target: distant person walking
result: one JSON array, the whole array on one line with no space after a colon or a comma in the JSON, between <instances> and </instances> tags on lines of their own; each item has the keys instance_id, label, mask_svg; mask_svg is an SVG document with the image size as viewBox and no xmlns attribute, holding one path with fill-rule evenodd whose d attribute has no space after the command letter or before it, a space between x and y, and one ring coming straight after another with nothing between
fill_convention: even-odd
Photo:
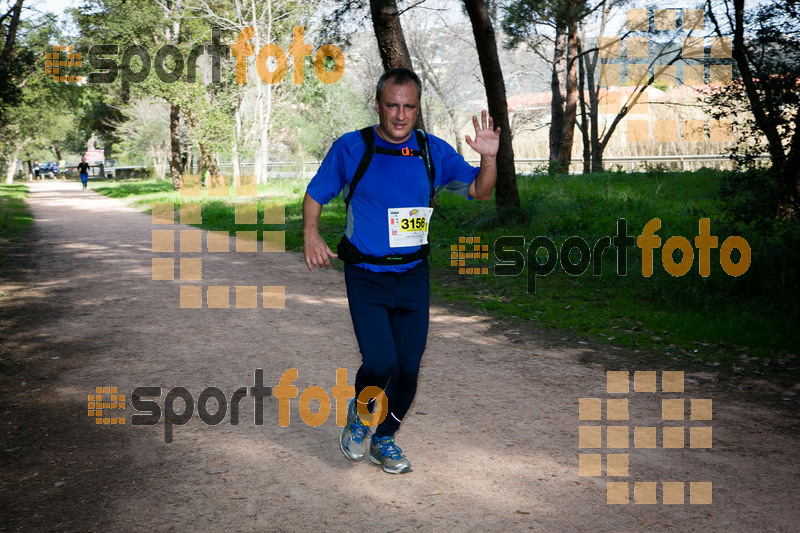
<instances>
[{"instance_id":1,"label":"distant person walking","mask_svg":"<svg viewBox=\"0 0 800 533\"><path fill-rule=\"evenodd\" d=\"M33 167L33 171L35 179L38 183L39 179L40 173L40 168L38 162L39 161L34 161Z\"/></svg>"},{"instance_id":2,"label":"distant person walking","mask_svg":"<svg viewBox=\"0 0 800 533\"><path fill-rule=\"evenodd\" d=\"M54 180L58 180L60 176L60 168L59 163L58 161L54 161L51 167L53 174Z\"/></svg>"},{"instance_id":3,"label":"distant person walking","mask_svg":"<svg viewBox=\"0 0 800 533\"><path fill-rule=\"evenodd\" d=\"M86 163L85 157L82 157L81 162L77 167L80 177L82 184L84 192L87 190L88 178L89 165L90 164Z\"/></svg>"}]
</instances>

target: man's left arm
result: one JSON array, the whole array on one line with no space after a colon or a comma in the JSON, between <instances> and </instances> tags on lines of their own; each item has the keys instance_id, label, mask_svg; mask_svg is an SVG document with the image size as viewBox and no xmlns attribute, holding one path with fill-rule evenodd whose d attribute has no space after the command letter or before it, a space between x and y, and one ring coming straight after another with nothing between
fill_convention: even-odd
<instances>
[{"instance_id":1,"label":"man's left arm","mask_svg":"<svg viewBox=\"0 0 800 533\"><path fill-rule=\"evenodd\" d=\"M476 116L473 116L473 123L475 130L475 141L466 135L466 143L481 156L480 169L469 189L469 196L479 200L490 200L496 181L497 173L496 158L499 147L500 128L494 128L492 116L487 116L486 110L482 110L480 125Z\"/></svg>"}]
</instances>

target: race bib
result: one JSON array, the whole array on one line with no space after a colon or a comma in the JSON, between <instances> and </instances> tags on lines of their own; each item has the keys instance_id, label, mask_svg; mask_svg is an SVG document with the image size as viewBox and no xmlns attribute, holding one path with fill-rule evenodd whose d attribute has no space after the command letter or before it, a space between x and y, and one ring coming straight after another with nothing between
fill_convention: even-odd
<instances>
[{"instance_id":1,"label":"race bib","mask_svg":"<svg viewBox=\"0 0 800 533\"><path fill-rule=\"evenodd\" d=\"M428 230L433 208L427 207L417 207L413 208L393 208L388 210L389 228L389 241L391 247L403 247L420 246L428 243Z\"/></svg>"}]
</instances>

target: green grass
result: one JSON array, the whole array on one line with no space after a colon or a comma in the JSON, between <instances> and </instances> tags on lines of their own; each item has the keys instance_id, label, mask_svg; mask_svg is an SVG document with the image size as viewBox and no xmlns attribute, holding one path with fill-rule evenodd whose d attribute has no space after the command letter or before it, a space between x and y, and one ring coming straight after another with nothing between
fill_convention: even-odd
<instances>
[{"instance_id":1,"label":"green grass","mask_svg":"<svg viewBox=\"0 0 800 533\"><path fill-rule=\"evenodd\" d=\"M568 236L578 235L592 247L599 237L615 235L617 219L626 218L629 235L637 236L648 221L658 217L663 225L657 232L663 245L670 236L683 236L693 243L700 218L711 218L711 234L719 236L719 245L730 235L719 234L717 192L721 173L707 170L689 173L606 173L589 176L521 176L518 181L527 222L493 228L492 204L469 205L457 198L441 197L448 220L435 224L433 270L440 283L434 284L434 294L455 301L469 301L492 314L574 331L591 339L682 362L696 360L747 370L764 372L785 353L798 351L797 303L786 303L765 297L743 298L737 289L747 284L748 273L734 280L720 268L718 250L711 253L711 277L700 277L696 250L692 269L683 277L672 277L662 267L660 250L655 250L653 277L642 276L641 249L628 249L627 276L617 275L615 249L603 253L602 276L593 276L590 267L582 276L568 276L558 264L551 275L535 277L535 292L526 290L528 269L517 277L457 275L449 264L448 249L459 237L480 236L482 243L489 243L490 258L480 265L493 268L492 243L503 234L525 236L526 247L536 236L548 236L559 247ZM742 354L760 359L744 367ZM536 259L543 264L546 258L542 251ZM796 364L791 359L783 363L786 368ZM779 365L776 373L786 369Z\"/></svg>"},{"instance_id":2,"label":"green grass","mask_svg":"<svg viewBox=\"0 0 800 533\"><path fill-rule=\"evenodd\" d=\"M281 230L282 226L235 224L234 205L238 199L233 195L209 197L204 193L201 197L182 196L174 190L170 181L160 180L105 182L91 187L94 191L109 197L120 199L132 206L152 214L152 203L173 203L177 221L181 204L202 203L202 223L193 225L204 229L234 231L252 230L256 229ZM274 180L268 185L258 185L259 197L257 219L263 221L265 204L285 204L286 230L286 249L298 250L302 249L302 232L291 231L290 228L302 228L302 219L301 204L307 180Z\"/></svg>"},{"instance_id":3,"label":"green grass","mask_svg":"<svg viewBox=\"0 0 800 533\"><path fill-rule=\"evenodd\" d=\"M25 205L24 200L28 194L27 186L18 184L7 185L3 183L0 187L0 261L4 258L2 249L6 244L22 242L27 235L33 220Z\"/></svg>"},{"instance_id":4,"label":"green grass","mask_svg":"<svg viewBox=\"0 0 800 533\"><path fill-rule=\"evenodd\" d=\"M518 249L524 255L531 240L539 235L550 238L559 250L566 237L579 236L592 248L600 237L616 235L618 219L626 218L629 236L638 237L647 221L659 217L662 227L656 232L663 245L670 236L683 236L693 244L700 218L711 219L711 235L718 235L720 246L728 236L719 232L717 193L722 173L708 169L686 173L655 171L636 173L610 172L587 176L519 176L518 185L524 210L515 223L498 224L493 202L469 202L453 195L441 195L440 204L445 220L434 215L431 233L432 291L435 297L514 322L527 322L573 332L582 339L624 347L647 358L685 363L697 361L745 372L798 374L797 363L787 352L797 353L800 343L797 333L798 303L782 302L767 295L746 295L749 272L734 280L720 268L718 249L711 252L711 277L699 276L697 249L691 270L681 278L669 275L662 266L660 248L654 251L654 275L643 277L640 248L628 248L627 276L617 275L616 249L610 248L602 254L602 275L592 275L592 265L580 276L567 275L559 263L550 275L531 277L528 267L517 276L492 276L495 259L493 243L501 236L523 236L526 245ZM152 202L174 202L203 201L203 228L233 231L254 227L234 224L232 209L236 198L181 198L167 182L114 183L94 188L102 194L124 199L148 211ZM302 180L277 180L259 188L259 218L265 203L286 203L286 249L302 250L301 204L306 182ZM451 246L459 244L459 237L480 237L481 243L489 246L489 258L468 260L465 266L489 268L490 275L462 275L450 263ZM319 229L333 249L344 226L344 206L340 196L324 208ZM544 264L546 257L540 249L536 260Z\"/></svg>"}]
</instances>

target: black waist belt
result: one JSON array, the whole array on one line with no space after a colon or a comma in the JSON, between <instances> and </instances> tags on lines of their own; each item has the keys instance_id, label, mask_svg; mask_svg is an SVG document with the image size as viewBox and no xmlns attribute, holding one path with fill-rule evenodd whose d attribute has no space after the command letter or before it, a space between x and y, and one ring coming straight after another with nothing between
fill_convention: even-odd
<instances>
[{"instance_id":1,"label":"black waist belt","mask_svg":"<svg viewBox=\"0 0 800 533\"><path fill-rule=\"evenodd\" d=\"M427 244L422 245L418 251L408 254L397 254L380 257L367 255L358 250L344 235L337 245L337 250L338 258L347 264L356 264L363 263L377 265L394 265L405 264L424 259L429 255L430 246Z\"/></svg>"}]
</instances>

